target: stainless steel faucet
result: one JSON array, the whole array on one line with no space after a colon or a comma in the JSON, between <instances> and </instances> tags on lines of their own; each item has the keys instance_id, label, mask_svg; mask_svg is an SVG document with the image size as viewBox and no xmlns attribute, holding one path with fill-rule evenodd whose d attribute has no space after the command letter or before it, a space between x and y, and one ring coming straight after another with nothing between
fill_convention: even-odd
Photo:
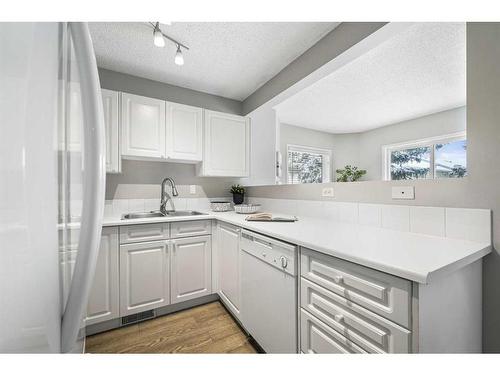
<instances>
[{"instance_id":1,"label":"stainless steel faucet","mask_svg":"<svg viewBox=\"0 0 500 375\"><path fill-rule=\"evenodd\" d=\"M173 179L169 177L167 177L162 181L161 186L161 200L160 211L164 214L166 214L167 210L166 211L166 206L169 200L171 200L171 196L166 192L166 187L167 183L170 183L171 187L171 192L174 197L178 196L178 191L177 191L175 183ZM174 210L176 210L175 209L172 201L172 206Z\"/></svg>"}]
</instances>

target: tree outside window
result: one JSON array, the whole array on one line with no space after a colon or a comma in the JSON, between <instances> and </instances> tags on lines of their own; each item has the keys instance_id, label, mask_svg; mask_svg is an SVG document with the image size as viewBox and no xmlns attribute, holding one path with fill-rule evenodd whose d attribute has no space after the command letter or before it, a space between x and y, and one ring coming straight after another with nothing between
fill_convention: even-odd
<instances>
[{"instance_id":1,"label":"tree outside window","mask_svg":"<svg viewBox=\"0 0 500 375\"><path fill-rule=\"evenodd\" d=\"M457 134L412 142L398 145L384 146L383 150L384 156L385 179L390 180L407 180L422 179L445 178L461 178L467 176L466 159L466 141L464 132Z\"/></svg>"}]
</instances>

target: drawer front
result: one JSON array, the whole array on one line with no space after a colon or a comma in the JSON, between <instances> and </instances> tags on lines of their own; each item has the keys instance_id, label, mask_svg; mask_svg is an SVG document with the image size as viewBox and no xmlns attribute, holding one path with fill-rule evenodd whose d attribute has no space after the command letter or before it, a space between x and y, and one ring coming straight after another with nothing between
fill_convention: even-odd
<instances>
[{"instance_id":1,"label":"drawer front","mask_svg":"<svg viewBox=\"0 0 500 375\"><path fill-rule=\"evenodd\" d=\"M382 317L370 311L347 300L339 295L311 282L307 279L301 278L301 290L300 295L301 307L318 318L353 342L369 352L376 353L410 353L411 332Z\"/></svg>"},{"instance_id":2,"label":"drawer front","mask_svg":"<svg viewBox=\"0 0 500 375\"><path fill-rule=\"evenodd\" d=\"M156 223L154 224L147 224L124 226L120 227L120 244L162 240L169 238L169 223Z\"/></svg>"},{"instance_id":3,"label":"drawer front","mask_svg":"<svg viewBox=\"0 0 500 375\"><path fill-rule=\"evenodd\" d=\"M411 282L394 276L307 249L301 248L301 275L305 278L314 282L333 292L405 327L410 329L411 299Z\"/></svg>"},{"instance_id":4,"label":"drawer front","mask_svg":"<svg viewBox=\"0 0 500 375\"><path fill-rule=\"evenodd\" d=\"M314 316L303 309L300 309L301 319L301 352L307 354L349 353L367 353L363 349L349 340Z\"/></svg>"},{"instance_id":5,"label":"drawer front","mask_svg":"<svg viewBox=\"0 0 500 375\"><path fill-rule=\"evenodd\" d=\"M212 232L212 225L211 220L198 220L194 221L177 222L171 223L171 227L170 232L171 238L178 238L194 236L205 235L210 235Z\"/></svg>"}]
</instances>

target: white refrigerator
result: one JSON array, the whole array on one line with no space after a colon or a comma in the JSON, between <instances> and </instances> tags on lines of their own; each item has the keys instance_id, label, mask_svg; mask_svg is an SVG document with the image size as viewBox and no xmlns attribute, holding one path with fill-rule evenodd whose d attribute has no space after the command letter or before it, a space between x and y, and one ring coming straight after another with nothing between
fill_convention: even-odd
<instances>
[{"instance_id":1,"label":"white refrigerator","mask_svg":"<svg viewBox=\"0 0 500 375\"><path fill-rule=\"evenodd\" d=\"M104 203L105 175L105 145L104 122L100 88L95 56L87 23L0 23L0 353L81 353L84 349L84 317L98 252Z\"/></svg>"}]
</instances>

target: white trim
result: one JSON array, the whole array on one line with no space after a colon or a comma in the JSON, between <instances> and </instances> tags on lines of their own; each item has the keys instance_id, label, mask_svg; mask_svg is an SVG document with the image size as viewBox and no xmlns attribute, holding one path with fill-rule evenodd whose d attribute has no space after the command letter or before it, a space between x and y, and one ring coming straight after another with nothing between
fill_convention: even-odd
<instances>
[{"instance_id":1,"label":"white trim","mask_svg":"<svg viewBox=\"0 0 500 375\"><path fill-rule=\"evenodd\" d=\"M382 147L382 162L383 180L388 181L390 180L390 154L392 151L406 149L408 148L432 146L439 143L448 143L460 140L466 140L466 131L462 131L460 132L445 134L446 135L425 138L416 140L384 145ZM434 179L434 147L431 147L431 154L430 158L431 168L431 179Z\"/></svg>"},{"instance_id":2,"label":"white trim","mask_svg":"<svg viewBox=\"0 0 500 375\"><path fill-rule=\"evenodd\" d=\"M288 185L288 155L290 151L311 153L318 154L328 157L324 159L323 166L323 179L322 183L331 182L332 180L331 164L332 162L332 150L323 148L307 146L291 144L287 144L286 161L286 169L285 167L286 173L285 180Z\"/></svg>"}]
</instances>

